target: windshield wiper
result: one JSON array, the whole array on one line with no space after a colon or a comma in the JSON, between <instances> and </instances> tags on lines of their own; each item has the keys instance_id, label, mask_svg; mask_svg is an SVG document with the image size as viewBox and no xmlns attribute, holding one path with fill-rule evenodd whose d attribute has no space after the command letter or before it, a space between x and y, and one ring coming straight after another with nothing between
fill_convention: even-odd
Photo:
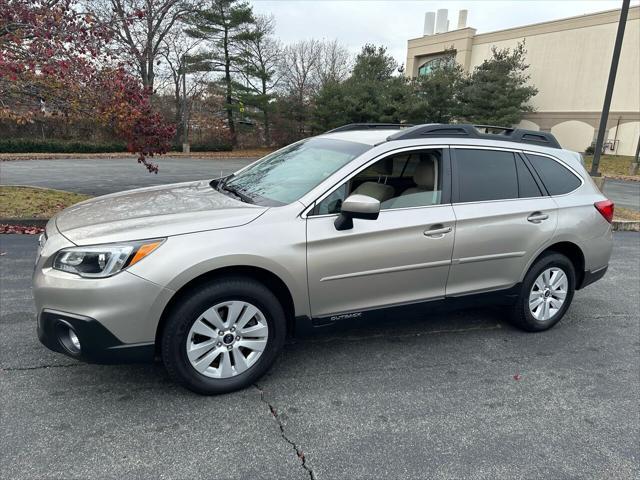
<instances>
[{"instance_id":1,"label":"windshield wiper","mask_svg":"<svg viewBox=\"0 0 640 480\"><path fill-rule=\"evenodd\" d=\"M223 184L219 186L219 190L228 192L232 194L238 198L242 201L246 203L253 204L253 199L235 187L226 185L226 181Z\"/></svg>"},{"instance_id":2,"label":"windshield wiper","mask_svg":"<svg viewBox=\"0 0 640 480\"><path fill-rule=\"evenodd\" d=\"M222 191L222 187L235 175L233 173L225 177L221 177L216 179L214 179L209 183L211 187L215 189L215 190Z\"/></svg>"}]
</instances>

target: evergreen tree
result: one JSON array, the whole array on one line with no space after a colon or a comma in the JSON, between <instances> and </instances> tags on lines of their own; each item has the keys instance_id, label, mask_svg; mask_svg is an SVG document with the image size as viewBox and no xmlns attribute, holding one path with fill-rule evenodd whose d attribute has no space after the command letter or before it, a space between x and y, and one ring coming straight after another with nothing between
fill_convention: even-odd
<instances>
[{"instance_id":1,"label":"evergreen tree","mask_svg":"<svg viewBox=\"0 0 640 480\"><path fill-rule=\"evenodd\" d=\"M191 58L191 71L200 71L223 72L222 82L226 104L225 108L231 137L231 141L234 146L237 142L236 126L233 115L235 98L233 74L239 70L243 62L242 57L242 43L254 37L255 33L253 29L255 22L252 9L249 3L239 0L210 0L209 6L198 10L187 18L190 26L185 32L192 37L202 39L208 48L206 52Z\"/></svg>"},{"instance_id":2,"label":"evergreen tree","mask_svg":"<svg viewBox=\"0 0 640 480\"><path fill-rule=\"evenodd\" d=\"M313 132L323 132L351 122L345 108L347 101L347 89L344 83L335 81L331 81L324 84L317 93L314 99L314 105L312 126Z\"/></svg>"},{"instance_id":3,"label":"evergreen tree","mask_svg":"<svg viewBox=\"0 0 640 480\"><path fill-rule=\"evenodd\" d=\"M525 62L526 51L524 41L512 49L492 49L492 57L475 68L473 72L466 80L460 94L460 119L467 122L478 124L509 126L519 123L523 114L534 110L527 102L539 91L534 87L528 84L529 76L527 72L528 66Z\"/></svg>"},{"instance_id":4,"label":"evergreen tree","mask_svg":"<svg viewBox=\"0 0 640 480\"><path fill-rule=\"evenodd\" d=\"M397 71L398 65L392 56L387 54L386 48L367 44L357 56L351 76L342 83L331 82L320 89L315 99L314 122L314 127L319 130L326 130L346 123L385 122L400 123L403 119L403 105L407 103L411 92L406 79L402 76L394 75Z\"/></svg>"},{"instance_id":5,"label":"evergreen tree","mask_svg":"<svg viewBox=\"0 0 640 480\"><path fill-rule=\"evenodd\" d=\"M244 104L256 107L261 113L261 119L264 129L264 140L266 145L271 145L271 116L273 108L272 101L274 97L273 92L280 80L278 69L282 48L280 42L273 38L274 26L273 17L260 16L256 20L255 28L241 44L242 49L240 57L241 61L239 74L243 81L237 84L237 89L240 93L240 98Z\"/></svg>"},{"instance_id":6,"label":"evergreen tree","mask_svg":"<svg viewBox=\"0 0 640 480\"><path fill-rule=\"evenodd\" d=\"M405 108L405 118L410 123L451 123L456 117L460 110L459 98L461 89L464 85L465 79L462 67L456 63L454 58L451 54L439 60L427 75L419 76L411 80L411 94Z\"/></svg>"}]
</instances>

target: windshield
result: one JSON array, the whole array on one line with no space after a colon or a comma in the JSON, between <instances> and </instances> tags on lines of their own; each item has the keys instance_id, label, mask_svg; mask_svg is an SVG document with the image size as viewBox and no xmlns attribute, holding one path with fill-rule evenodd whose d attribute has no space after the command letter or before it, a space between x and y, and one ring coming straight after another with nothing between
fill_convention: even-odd
<instances>
[{"instance_id":1,"label":"windshield","mask_svg":"<svg viewBox=\"0 0 640 480\"><path fill-rule=\"evenodd\" d=\"M269 206L275 206L287 204L299 199L333 173L370 148L370 145L347 141L322 138L311 138L291 145L274 153L230 178L222 187L254 203Z\"/></svg>"}]
</instances>

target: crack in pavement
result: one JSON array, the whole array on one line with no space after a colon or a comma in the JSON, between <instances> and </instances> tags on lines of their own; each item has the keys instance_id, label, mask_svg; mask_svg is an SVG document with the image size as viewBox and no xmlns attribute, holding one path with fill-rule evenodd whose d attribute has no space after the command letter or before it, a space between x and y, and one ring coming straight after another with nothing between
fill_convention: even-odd
<instances>
[{"instance_id":1,"label":"crack in pavement","mask_svg":"<svg viewBox=\"0 0 640 480\"><path fill-rule=\"evenodd\" d=\"M270 412L277 424L280 430L281 436L294 450L301 463L302 468L308 473L311 480L316 480L316 477L313 471L306 463L306 459L303 451L289 438L285 432L284 427L280 419L274 406L265 399L264 390L258 384L254 384L254 386L260 393L260 400L268 406Z\"/></svg>"},{"instance_id":2,"label":"crack in pavement","mask_svg":"<svg viewBox=\"0 0 640 480\"><path fill-rule=\"evenodd\" d=\"M6 368L4 367L0 367L0 372L21 371L37 370L41 369L56 368L60 368L77 367L83 365L80 363L76 363L72 364L66 364L44 365L28 367L10 367Z\"/></svg>"}]
</instances>

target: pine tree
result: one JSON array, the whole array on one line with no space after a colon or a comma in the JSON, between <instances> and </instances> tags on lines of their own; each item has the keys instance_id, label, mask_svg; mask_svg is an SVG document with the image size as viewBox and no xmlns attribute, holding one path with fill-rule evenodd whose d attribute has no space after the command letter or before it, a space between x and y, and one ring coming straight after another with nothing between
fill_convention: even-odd
<instances>
[{"instance_id":1,"label":"pine tree","mask_svg":"<svg viewBox=\"0 0 640 480\"><path fill-rule=\"evenodd\" d=\"M412 79L411 84L412 93L405 107L405 118L410 123L451 123L460 111L460 92L465 79L462 67L456 63L452 53L436 63L427 75L422 75Z\"/></svg>"},{"instance_id":2,"label":"pine tree","mask_svg":"<svg viewBox=\"0 0 640 480\"><path fill-rule=\"evenodd\" d=\"M264 141L267 146L271 145L271 127L272 101L274 97L274 90L279 83L280 77L278 70L282 49L280 42L273 37L274 27L274 18L261 16L256 19L256 24L252 34L241 43L240 66L239 72L242 82L237 82L236 87L244 104L255 107L262 112L260 116L264 127Z\"/></svg>"},{"instance_id":3,"label":"pine tree","mask_svg":"<svg viewBox=\"0 0 640 480\"><path fill-rule=\"evenodd\" d=\"M225 107L231 138L232 145L236 145L237 141L236 127L233 114L234 108L234 88L233 75L241 68L242 60L242 43L256 36L253 28L255 21L253 14L252 7L246 2L238 0L211 0L210 6L195 11L188 19L190 27L185 31L192 37L202 39L208 48L205 52L191 59L190 71L210 71L223 73L222 83L226 103Z\"/></svg>"},{"instance_id":4,"label":"pine tree","mask_svg":"<svg viewBox=\"0 0 640 480\"><path fill-rule=\"evenodd\" d=\"M466 80L460 96L460 108L459 117L464 121L477 124L509 126L519 123L524 113L534 110L527 102L539 91L534 87L528 84L529 76L527 72L528 66L525 62L526 49L523 41L512 49L506 48L501 50L494 47L492 51L492 58L485 60L481 65L477 66L473 72Z\"/></svg>"}]
</instances>

